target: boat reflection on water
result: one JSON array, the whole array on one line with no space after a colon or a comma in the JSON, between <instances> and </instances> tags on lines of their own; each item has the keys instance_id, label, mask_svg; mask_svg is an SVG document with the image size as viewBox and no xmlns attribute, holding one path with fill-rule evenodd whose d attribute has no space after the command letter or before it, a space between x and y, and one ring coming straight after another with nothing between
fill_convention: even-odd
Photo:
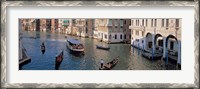
<instances>
[{"instance_id":1,"label":"boat reflection on water","mask_svg":"<svg viewBox=\"0 0 200 89\"><path fill-rule=\"evenodd\" d=\"M69 53L76 57L79 57L80 58L84 56L85 54L85 52L79 52L79 53L72 51L69 52Z\"/></svg>"},{"instance_id":2,"label":"boat reflection on water","mask_svg":"<svg viewBox=\"0 0 200 89\"><path fill-rule=\"evenodd\" d=\"M55 65L55 70L58 70L60 66L61 62L62 64L63 58L63 50L61 53L56 56Z\"/></svg>"}]
</instances>

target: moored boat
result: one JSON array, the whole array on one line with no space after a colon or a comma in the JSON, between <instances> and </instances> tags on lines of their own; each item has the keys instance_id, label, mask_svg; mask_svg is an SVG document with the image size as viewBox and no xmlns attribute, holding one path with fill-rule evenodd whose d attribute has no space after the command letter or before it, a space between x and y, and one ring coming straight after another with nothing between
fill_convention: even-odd
<instances>
[{"instance_id":1,"label":"moored boat","mask_svg":"<svg viewBox=\"0 0 200 89\"><path fill-rule=\"evenodd\" d=\"M68 39L67 40L67 45L66 45L69 50L73 52L84 52L84 47L82 43L78 40L76 39L70 38Z\"/></svg>"},{"instance_id":2,"label":"moored boat","mask_svg":"<svg viewBox=\"0 0 200 89\"><path fill-rule=\"evenodd\" d=\"M110 70L114 67L115 67L119 60L119 57L116 58L109 62L103 65L103 68L100 67L99 70Z\"/></svg>"},{"instance_id":3,"label":"moored boat","mask_svg":"<svg viewBox=\"0 0 200 89\"><path fill-rule=\"evenodd\" d=\"M109 50L111 48L107 47L98 45L96 45L96 48L100 49Z\"/></svg>"}]
</instances>

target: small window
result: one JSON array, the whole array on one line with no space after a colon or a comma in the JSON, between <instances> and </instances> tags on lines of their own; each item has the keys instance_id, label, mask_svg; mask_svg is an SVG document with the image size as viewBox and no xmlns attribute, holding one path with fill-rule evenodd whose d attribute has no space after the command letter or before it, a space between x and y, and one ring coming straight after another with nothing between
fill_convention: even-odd
<instances>
[{"instance_id":1,"label":"small window","mask_svg":"<svg viewBox=\"0 0 200 89\"><path fill-rule=\"evenodd\" d=\"M146 26L148 26L148 19L146 19Z\"/></svg>"},{"instance_id":2,"label":"small window","mask_svg":"<svg viewBox=\"0 0 200 89\"><path fill-rule=\"evenodd\" d=\"M134 34L139 35L139 31L135 31L137 32Z\"/></svg>"},{"instance_id":3,"label":"small window","mask_svg":"<svg viewBox=\"0 0 200 89\"><path fill-rule=\"evenodd\" d=\"M151 27L153 27L153 18L151 21Z\"/></svg>"},{"instance_id":4,"label":"small window","mask_svg":"<svg viewBox=\"0 0 200 89\"><path fill-rule=\"evenodd\" d=\"M117 39L117 35L115 33L115 39Z\"/></svg>"},{"instance_id":5,"label":"small window","mask_svg":"<svg viewBox=\"0 0 200 89\"><path fill-rule=\"evenodd\" d=\"M169 25L169 21L170 20L166 19L166 27L170 26Z\"/></svg>"},{"instance_id":6,"label":"small window","mask_svg":"<svg viewBox=\"0 0 200 89\"><path fill-rule=\"evenodd\" d=\"M88 30L86 27L86 32L87 34Z\"/></svg>"},{"instance_id":7,"label":"small window","mask_svg":"<svg viewBox=\"0 0 200 89\"><path fill-rule=\"evenodd\" d=\"M162 27L164 27L164 19L162 19Z\"/></svg>"},{"instance_id":8,"label":"small window","mask_svg":"<svg viewBox=\"0 0 200 89\"><path fill-rule=\"evenodd\" d=\"M107 39L107 35L105 33L104 38Z\"/></svg>"},{"instance_id":9,"label":"small window","mask_svg":"<svg viewBox=\"0 0 200 89\"><path fill-rule=\"evenodd\" d=\"M122 39L122 33L120 36L120 39Z\"/></svg>"},{"instance_id":10,"label":"small window","mask_svg":"<svg viewBox=\"0 0 200 89\"><path fill-rule=\"evenodd\" d=\"M168 31L169 23L169 19L166 19L166 28Z\"/></svg>"},{"instance_id":11,"label":"small window","mask_svg":"<svg viewBox=\"0 0 200 89\"><path fill-rule=\"evenodd\" d=\"M109 35L109 39L111 39L111 37L113 36Z\"/></svg>"},{"instance_id":12,"label":"small window","mask_svg":"<svg viewBox=\"0 0 200 89\"><path fill-rule=\"evenodd\" d=\"M140 25L139 20L138 18L138 27Z\"/></svg>"},{"instance_id":13,"label":"small window","mask_svg":"<svg viewBox=\"0 0 200 89\"><path fill-rule=\"evenodd\" d=\"M124 35L124 39L126 39L126 35Z\"/></svg>"},{"instance_id":14,"label":"small window","mask_svg":"<svg viewBox=\"0 0 200 89\"><path fill-rule=\"evenodd\" d=\"M144 26L144 18L142 21L142 26Z\"/></svg>"},{"instance_id":15,"label":"small window","mask_svg":"<svg viewBox=\"0 0 200 89\"><path fill-rule=\"evenodd\" d=\"M176 27L179 27L179 19L176 19Z\"/></svg>"},{"instance_id":16,"label":"small window","mask_svg":"<svg viewBox=\"0 0 200 89\"><path fill-rule=\"evenodd\" d=\"M144 32L142 32L142 36L144 36Z\"/></svg>"},{"instance_id":17,"label":"small window","mask_svg":"<svg viewBox=\"0 0 200 89\"><path fill-rule=\"evenodd\" d=\"M157 19L155 19L154 25L156 28L157 24Z\"/></svg>"}]
</instances>

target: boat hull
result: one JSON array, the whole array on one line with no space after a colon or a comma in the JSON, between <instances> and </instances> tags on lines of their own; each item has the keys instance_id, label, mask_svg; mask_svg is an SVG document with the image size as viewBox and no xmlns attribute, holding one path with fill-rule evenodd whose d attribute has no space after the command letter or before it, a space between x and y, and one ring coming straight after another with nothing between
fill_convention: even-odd
<instances>
[{"instance_id":1,"label":"boat hull","mask_svg":"<svg viewBox=\"0 0 200 89\"><path fill-rule=\"evenodd\" d=\"M82 49L73 49L73 47L69 45L69 44L68 42L66 46L71 52L80 53L84 52L84 48Z\"/></svg>"},{"instance_id":2,"label":"boat hull","mask_svg":"<svg viewBox=\"0 0 200 89\"><path fill-rule=\"evenodd\" d=\"M43 55L45 52L45 46L41 46L41 51Z\"/></svg>"},{"instance_id":3,"label":"boat hull","mask_svg":"<svg viewBox=\"0 0 200 89\"><path fill-rule=\"evenodd\" d=\"M55 70L58 70L60 66L61 62L62 64L63 58L63 50L57 57L56 55L55 66Z\"/></svg>"},{"instance_id":4,"label":"boat hull","mask_svg":"<svg viewBox=\"0 0 200 89\"><path fill-rule=\"evenodd\" d=\"M99 70L110 70L117 65L117 64L119 60L120 59L116 58L114 59L103 66L103 68L100 67Z\"/></svg>"},{"instance_id":5,"label":"boat hull","mask_svg":"<svg viewBox=\"0 0 200 89\"><path fill-rule=\"evenodd\" d=\"M109 50L111 48L107 47L104 47L96 45L96 48L105 50Z\"/></svg>"}]
</instances>

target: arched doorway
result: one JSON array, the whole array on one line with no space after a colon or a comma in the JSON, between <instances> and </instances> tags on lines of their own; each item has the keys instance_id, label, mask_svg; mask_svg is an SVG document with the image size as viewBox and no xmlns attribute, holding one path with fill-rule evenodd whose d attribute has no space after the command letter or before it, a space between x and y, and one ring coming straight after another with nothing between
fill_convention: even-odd
<instances>
[{"instance_id":1,"label":"arched doorway","mask_svg":"<svg viewBox=\"0 0 200 89\"><path fill-rule=\"evenodd\" d=\"M168 47L168 45L169 43L171 47L169 48L172 50L175 48L173 47L174 45L168 42L171 41L169 42L175 41L178 45L178 41L177 38L173 35L169 34L171 35L168 35L166 39L166 44L165 42L166 46L164 47Z\"/></svg>"},{"instance_id":2,"label":"arched doorway","mask_svg":"<svg viewBox=\"0 0 200 89\"><path fill-rule=\"evenodd\" d=\"M155 37L154 41L155 47L155 51L159 52L160 53L164 52L163 51L163 39L161 34L156 34Z\"/></svg>"},{"instance_id":3,"label":"arched doorway","mask_svg":"<svg viewBox=\"0 0 200 89\"><path fill-rule=\"evenodd\" d=\"M165 50L166 48L165 53L166 64L168 65L168 58L170 58L176 60L175 63L177 63L178 59L178 54L179 46L177 38L173 35L171 35L171 34L167 36L165 44Z\"/></svg>"},{"instance_id":4,"label":"arched doorway","mask_svg":"<svg viewBox=\"0 0 200 89\"><path fill-rule=\"evenodd\" d=\"M153 45L152 41L152 37L153 37L151 33L147 33L146 36L146 48L147 50L151 50Z\"/></svg>"}]
</instances>

